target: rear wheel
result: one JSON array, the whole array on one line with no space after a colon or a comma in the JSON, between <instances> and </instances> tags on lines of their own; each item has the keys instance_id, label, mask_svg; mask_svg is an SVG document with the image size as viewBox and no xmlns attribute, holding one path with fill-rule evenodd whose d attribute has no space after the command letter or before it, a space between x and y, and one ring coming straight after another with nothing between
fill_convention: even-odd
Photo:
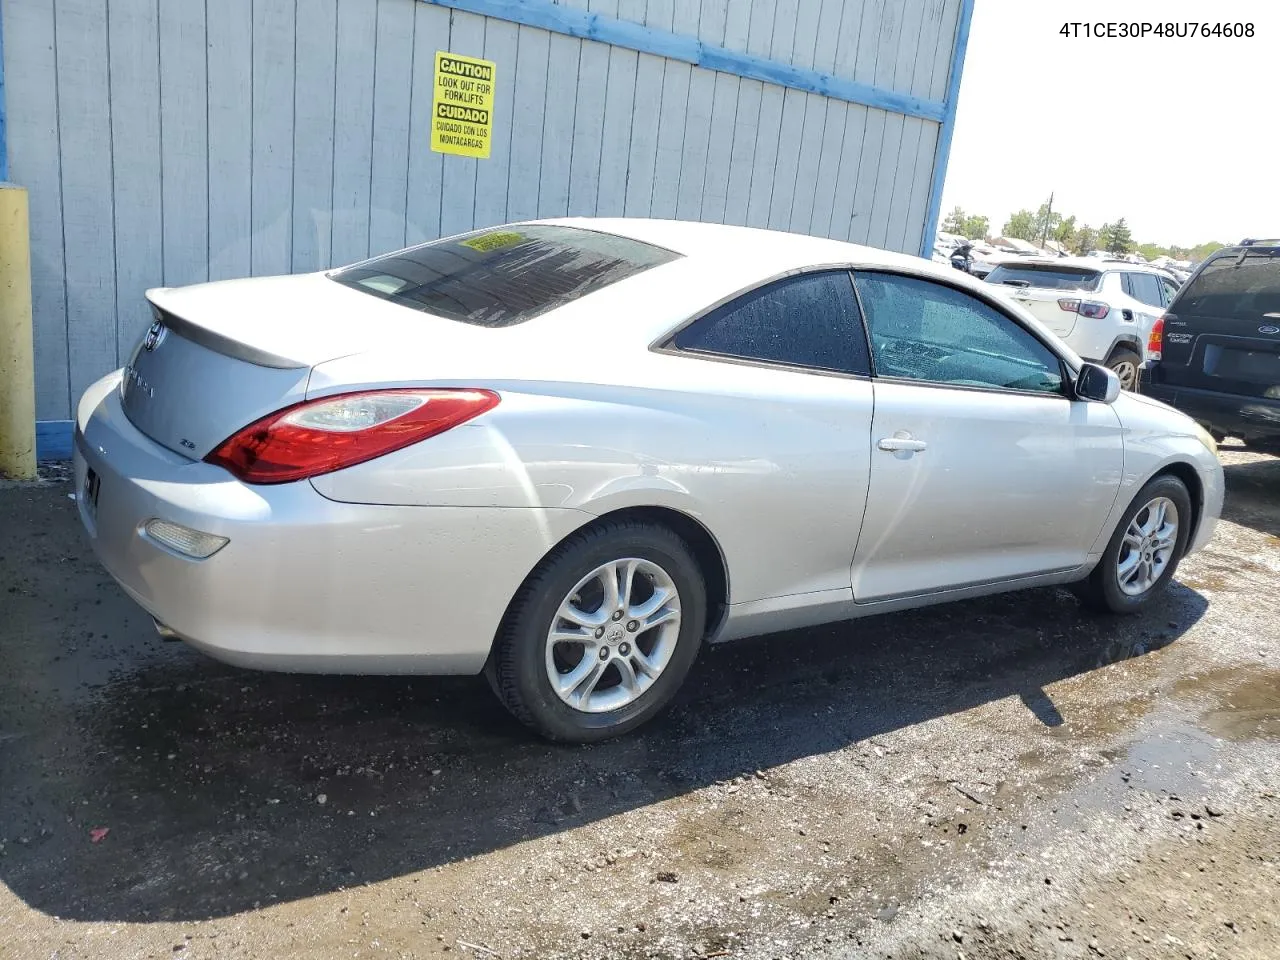
<instances>
[{"instance_id":1,"label":"rear wheel","mask_svg":"<svg viewBox=\"0 0 1280 960\"><path fill-rule=\"evenodd\" d=\"M1073 587L1074 592L1089 607L1111 613L1137 613L1167 586L1186 547L1193 515L1189 493L1181 480L1168 475L1155 478L1141 489L1123 516L1097 565L1088 578Z\"/></svg>"},{"instance_id":2,"label":"rear wheel","mask_svg":"<svg viewBox=\"0 0 1280 960\"><path fill-rule=\"evenodd\" d=\"M681 538L663 526L629 521L604 521L574 535L549 555L524 583L503 620L487 672L501 701L519 720L554 741L592 742L623 734L646 722L668 704L693 666L705 628L706 588L691 551Z\"/></svg>"},{"instance_id":3,"label":"rear wheel","mask_svg":"<svg viewBox=\"0 0 1280 960\"><path fill-rule=\"evenodd\" d=\"M1132 391L1137 388L1140 367L1142 362L1140 355L1132 349L1123 347L1115 350L1106 365L1117 375L1123 390Z\"/></svg>"}]
</instances>

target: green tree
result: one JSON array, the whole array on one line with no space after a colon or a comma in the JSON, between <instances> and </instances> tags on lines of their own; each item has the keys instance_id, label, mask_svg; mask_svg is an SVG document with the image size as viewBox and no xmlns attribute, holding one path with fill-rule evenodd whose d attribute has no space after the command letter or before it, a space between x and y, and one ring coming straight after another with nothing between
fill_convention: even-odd
<instances>
[{"instance_id":1,"label":"green tree","mask_svg":"<svg viewBox=\"0 0 1280 960\"><path fill-rule=\"evenodd\" d=\"M1076 253L1083 256L1096 249L1099 241L1099 231L1085 224L1080 226L1075 232L1074 247Z\"/></svg>"},{"instance_id":2,"label":"green tree","mask_svg":"<svg viewBox=\"0 0 1280 960\"><path fill-rule=\"evenodd\" d=\"M1133 242L1131 233L1125 218L1121 218L1113 224L1104 226L1104 233L1101 239L1107 251L1114 254L1121 255L1129 253L1132 248Z\"/></svg>"},{"instance_id":3,"label":"green tree","mask_svg":"<svg viewBox=\"0 0 1280 960\"><path fill-rule=\"evenodd\" d=\"M1037 210L1034 217L1034 232L1032 236L1023 238L1037 242L1054 237L1057 227L1062 223L1062 217L1059 213L1052 211L1047 200Z\"/></svg>"},{"instance_id":4,"label":"green tree","mask_svg":"<svg viewBox=\"0 0 1280 960\"><path fill-rule=\"evenodd\" d=\"M1073 215L1062 220L1058 225L1053 232L1053 239L1069 250L1076 239L1076 217Z\"/></svg>"},{"instance_id":5,"label":"green tree","mask_svg":"<svg viewBox=\"0 0 1280 960\"><path fill-rule=\"evenodd\" d=\"M985 216L973 215L966 217L963 227L959 232L971 240L980 240L985 238L989 230L989 219Z\"/></svg>"},{"instance_id":6,"label":"green tree","mask_svg":"<svg viewBox=\"0 0 1280 960\"><path fill-rule=\"evenodd\" d=\"M962 207L956 206L943 222L942 231L957 234L970 239L981 239L985 237L989 228L989 219L984 216L966 214Z\"/></svg>"},{"instance_id":7,"label":"green tree","mask_svg":"<svg viewBox=\"0 0 1280 960\"><path fill-rule=\"evenodd\" d=\"M1197 245L1186 252L1186 259L1190 259L1194 262L1199 262L1214 252L1227 245L1216 241L1212 241Z\"/></svg>"},{"instance_id":8,"label":"green tree","mask_svg":"<svg viewBox=\"0 0 1280 960\"><path fill-rule=\"evenodd\" d=\"M1173 256L1167 249L1154 243L1144 243L1136 245L1137 252L1149 261L1157 258L1161 256Z\"/></svg>"},{"instance_id":9,"label":"green tree","mask_svg":"<svg viewBox=\"0 0 1280 960\"><path fill-rule=\"evenodd\" d=\"M942 226L942 231L961 235L964 235L964 228L968 218L965 212L960 206L956 206L952 211L945 219Z\"/></svg>"},{"instance_id":10,"label":"green tree","mask_svg":"<svg viewBox=\"0 0 1280 960\"><path fill-rule=\"evenodd\" d=\"M1004 236L1031 241L1037 234L1036 214L1029 210L1024 209L1015 212L1005 224L1002 232Z\"/></svg>"}]
</instances>

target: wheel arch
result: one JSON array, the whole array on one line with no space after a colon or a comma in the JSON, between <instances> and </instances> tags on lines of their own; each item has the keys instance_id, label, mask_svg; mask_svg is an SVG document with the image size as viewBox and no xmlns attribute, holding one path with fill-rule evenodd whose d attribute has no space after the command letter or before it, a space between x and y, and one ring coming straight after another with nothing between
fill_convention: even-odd
<instances>
[{"instance_id":1,"label":"wheel arch","mask_svg":"<svg viewBox=\"0 0 1280 960\"><path fill-rule=\"evenodd\" d=\"M1172 476L1181 481L1187 489L1192 502L1192 517L1186 541L1188 545L1194 543L1203 514L1205 492L1197 469L1187 461L1176 460L1162 466L1150 479L1155 479L1162 476Z\"/></svg>"},{"instance_id":2,"label":"wheel arch","mask_svg":"<svg viewBox=\"0 0 1280 960\"><path fill-rule=\"evenodd\" d=\"M504 622L525 584L550 556L572 537L598 524L608 521L628 521L648 523L664 527L679 535L690 548L703 576L706 589L706 626L704 637L714 636L722 626L728 613L729 581L728 566L719 542L703 523L686 512L668 506L638 505L617 508L597 515L591 515L587 521L547 548L532 567L510 599L503 615Z\"/></svg>"},{"instance_id":3,"label":"wheel arch","mask_svg":"<svg viewBox=\"0 0 1280 960\"><path fill-rule=\"evenodd\" d=\"M1111 363L1118 349L1124 347L1133 349L1141 361L1143 357L1142 343L1136 335L1126 333L1116 337L1106 352L1102 362L1105 366Z\"/></svg>"}]
</instances>

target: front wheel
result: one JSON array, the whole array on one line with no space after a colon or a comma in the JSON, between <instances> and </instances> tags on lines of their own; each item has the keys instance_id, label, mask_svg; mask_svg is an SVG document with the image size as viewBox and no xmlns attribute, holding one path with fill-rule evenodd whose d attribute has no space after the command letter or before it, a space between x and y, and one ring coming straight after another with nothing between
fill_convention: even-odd
<instances>
[{"instance_id":1,"label":"front wheel","mask_svg":"<svg viewBox=\"0 0 1280 960\"><path fill-rule=\"evenodd\" d=\"M1098 564L1088 578L1072 588L1088 607L1111 613L1137 613L1168 585L1186 548L1193 516L1190 496L1184 483L1176 477L1165 475L1153 479L1141 489L1121 519Z\"/></svg>"},{"instance_id":2,"label":"front wheel","mask_svg":"<svg viewBox=\"0 0 1280 960\"><path fill-rule=\"evenodd\" d=\"M1112 356L1107 365L1117 376L1123 390L1132 391L1137 388L1139 376L1139 370L1142 360L1138 353L1130 349L1118 349Z\"/></svg>"},{"instance_id":3,"label":"front wheel","mask_svg":"<svg viewBox=\"0 0 1280 960\"><path fill-rule=\"evenodd\" d=\"M501 700L516 718L554 741L592 742L623 734L643 724L667 705L684 680L696 657L706 625L706 589L692 551L677 534L661 526L629 521L604 521L575 534L554 550L527 579L513 600L498 635L488 669L491 683Z\"/></svg>"}]
</instances>

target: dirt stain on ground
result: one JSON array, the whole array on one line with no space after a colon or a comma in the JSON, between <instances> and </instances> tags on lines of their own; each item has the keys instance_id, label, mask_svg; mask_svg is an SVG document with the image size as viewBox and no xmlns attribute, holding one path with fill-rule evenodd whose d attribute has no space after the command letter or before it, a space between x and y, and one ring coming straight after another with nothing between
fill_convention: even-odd
<instances>
[{"instance_id":1,"label":"dirt stain on ground","mask_svg":"<svg viewBox=\"0 0 1280 960\"><path fill-rule=\"evenodd\" d=\"M1185 677L1174 687L1181 696L1208 696L1212 704L1201 714L1200 722L1204 729L1223 739L1235 742L1254 740L1280 741L1280 670L1260 669L1257 664L1219 669L1200 676Z\"/></svg>"}]
</instances>

